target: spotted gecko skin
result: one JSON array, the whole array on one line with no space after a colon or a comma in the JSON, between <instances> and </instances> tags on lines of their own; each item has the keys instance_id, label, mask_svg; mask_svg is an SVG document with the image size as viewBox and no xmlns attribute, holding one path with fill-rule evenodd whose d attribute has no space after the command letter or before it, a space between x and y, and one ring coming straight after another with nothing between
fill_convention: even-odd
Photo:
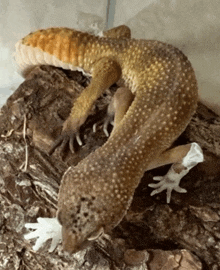
<instances>
[{"instance_id":1,"label":"spotted gecko skin","mask_svg":"<svg viewBox=\"0 0 220 270\"><path fill-rule=\"evenodd\" d=\"M16 58L23 74L35 65L47 64L73 70L81 70L97 78L97 85L105 88L122 77L125 86L129 88L135 96L133 101L127 112L113 133L104 145L89 155L76 166L71 166L63 175L59 193L57 217L62 226L63 245L66 250L74 252L80 249L87 239L99 234L103 227L104 232L108 232L116 226L124 216L132 200L134 192L149 164L163 153L184 130L196 109L198 96L197 84L194 72L190 63L185 55L178 49L168 44L153 40L141 40L122 38L99 37L67 28L51 28L44 30L40 30L30 34L17 43L17 51ZM82 111L91 107L90 99L94 98L84 94L84 103L80 103ZM103 79L102 70L110 69L114 67L109 79ZM71 118L78 117L77 111L72 111ZM94 67L99 67L95 72Z\"/></svg>"}]
</instances>

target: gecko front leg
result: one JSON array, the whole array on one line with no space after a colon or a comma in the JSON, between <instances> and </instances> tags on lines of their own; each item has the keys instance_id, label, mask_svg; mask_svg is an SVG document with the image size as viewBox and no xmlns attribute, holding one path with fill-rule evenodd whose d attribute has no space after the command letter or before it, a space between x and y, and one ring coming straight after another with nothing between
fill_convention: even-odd
<instances>
[{"instance_id":1,"label":"gecko front leg","mask_svg":"<svg viewBox=\"0 0 220 270\"><path fill-rule=\"evenodd\" d=\"M79 137L79 130L82 125L86 120L94 103L98 98L104 91L106 89L119 80L121 76L121 68L119 64L115 61L107 57L103 57L94 63L92 70L92 80L90 84L81 94L77 99L72 108L71 112L69 116L63 125L63 129L61 134L51 147L49 154L52 154L57 147L61 144L61 149L63 149L68 142L71 152L74 152L73 143L74 139L76 138L80 146L82 143Z\"/></svg>"},{"instance_id":2,"label":"gecko front leg","mask_svg":"<svg viewBox=\"0 0 220 270\"><path fill-rule=\"evenodd\" d=\"M159 183L155 184L149 184L148 186L156 189L150 193L151 197L152 196L161 192L165 190L167 190L167 203L170 203L172 190L174 190L180 193L186 193L187 191L179 186L180 181L189 171L191 169L199 163L204 161L204 159L201 147L196 143L192 143L190 149L186 155L182 160L183 161L179 162L173 164L168 172L165 176L156 176L153 178L155 181L159 181Z\"/></svg>"}]
</instances>

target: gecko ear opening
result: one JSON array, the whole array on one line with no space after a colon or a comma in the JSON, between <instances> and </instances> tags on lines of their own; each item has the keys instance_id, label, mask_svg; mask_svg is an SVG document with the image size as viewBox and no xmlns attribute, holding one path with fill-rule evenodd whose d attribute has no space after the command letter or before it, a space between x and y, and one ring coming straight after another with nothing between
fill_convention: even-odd
<instances>
[{"instance_id":1,"label":"gecko ear opening","mask_svg":"<svg viewBox=\"0 0 220 270\"><path fill-rule=\"evenodd\" d=\"M92 233L90 235L87 239L88 241L92 241L97 239L103 235L104 233L104 228L102 227L100 228L96 231L95 231Z\"/></svg>"}]
</instances>

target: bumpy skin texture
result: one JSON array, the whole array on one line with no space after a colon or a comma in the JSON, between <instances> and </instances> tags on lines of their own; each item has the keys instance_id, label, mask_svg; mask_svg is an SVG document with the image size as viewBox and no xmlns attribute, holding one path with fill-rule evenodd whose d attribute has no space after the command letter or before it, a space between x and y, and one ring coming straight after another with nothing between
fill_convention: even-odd
<instances>
[{"instance_id":1,"label":"bumpy skin texture","mask_svg":"<svg viewBox=\"0 0 220 270\"><path fill-rule=\"evenodd\" d=\"M75 166L70 167L64 174L59 192L58 211L58 219L62 225L63 245L66 250L74 252L80 248L87 238L97 234L102 227L106 233L116 226L124 216L131 202L135 190L141 178L151 162L161 155L184 130L196 108L197 102L197 84L194 72L189 61L183 53L173 46L157 41L138 40L123 38L98 37L67 28L52 28L44 30L39 30L22 39L17 45L17 60L24 74L31 66L38 64L49 64L69 69L79 68L92 75L93 79L90 86L83 92L74 105L70 116L64 124L64 131L76 131L85 120L94 101L102 91L120 78L124 80L125 86L129 88L135 96L133 101L127 112L105 144Z\"/></svg>"}]
</instances>

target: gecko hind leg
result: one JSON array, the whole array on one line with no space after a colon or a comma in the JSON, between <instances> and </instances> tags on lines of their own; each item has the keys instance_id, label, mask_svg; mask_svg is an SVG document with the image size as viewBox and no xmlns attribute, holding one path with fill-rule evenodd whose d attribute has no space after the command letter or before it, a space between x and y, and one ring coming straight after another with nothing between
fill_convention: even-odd
<instances>
[{"instance_id":1,"label":"gecko hind leg","mask_svg":"<svg viewBox=\"0 0 220 270\"><path fill-rule=\"evenodd\" d=\"M124 87L120 87L115 94L111 104L109 105L113 108L109 108L109 110L113 110L115 115L114 118L114 128L112 132L114 132L114 131L120 123L126 113L132 102L134 98L134 96L130 90L128 88Z\"/></svg>"},{"instance_id":2,"label":"gecko hind leg","mask_svg":"<svg viewBox=\"0 0 220 270\"><path fill-rule=\"evenodd\" d=\"M108 107L107 114L103 121L103 130L107 137L109 137L108 127L111 123L114 127L111 133L112 134L119 124L123 118L131 104L134 98L134 96L128 88L124 87L119 87L121 88L118 88L111 101ZM94 125L93 131L95 132L96 125Z\"/></svg>"},{"instance_id":3,"label":"gecko hind leg","mask_svg":"<svg viewBox=\"0 0 220 270\"><path fill-rule=\"evenodd\" d=\"M122 25L115 27L103 32L103 36L105 37L112 38L120 38L118 39L126 38L130 39L131 37L131 31L129 27L125 25Z\"/></svg>"},{"instance_id":4,"label":"gecko hind leg","mask_svg":"<svg viewBox=\"0 0 220 270\"><path fill-rule=\"evenodd\" d=\"M203 153L201 147L196 143L192 143L185 145L179 146L169 150L165 151L157 160L153 162L148 166L148 170L164 165L168 164L173 163L167 174L164 176L157 176L152 179L160 182L156 184L148 184L149 187L155 188L155 190L151 192L151 196L159 193L167 189L167 203L170 203L172 189L180 193L186 193L187 191L179 186L180 180L188 173L190 169L197 165L199 163L204 161Z\"/></svg>"}]
</instances>

